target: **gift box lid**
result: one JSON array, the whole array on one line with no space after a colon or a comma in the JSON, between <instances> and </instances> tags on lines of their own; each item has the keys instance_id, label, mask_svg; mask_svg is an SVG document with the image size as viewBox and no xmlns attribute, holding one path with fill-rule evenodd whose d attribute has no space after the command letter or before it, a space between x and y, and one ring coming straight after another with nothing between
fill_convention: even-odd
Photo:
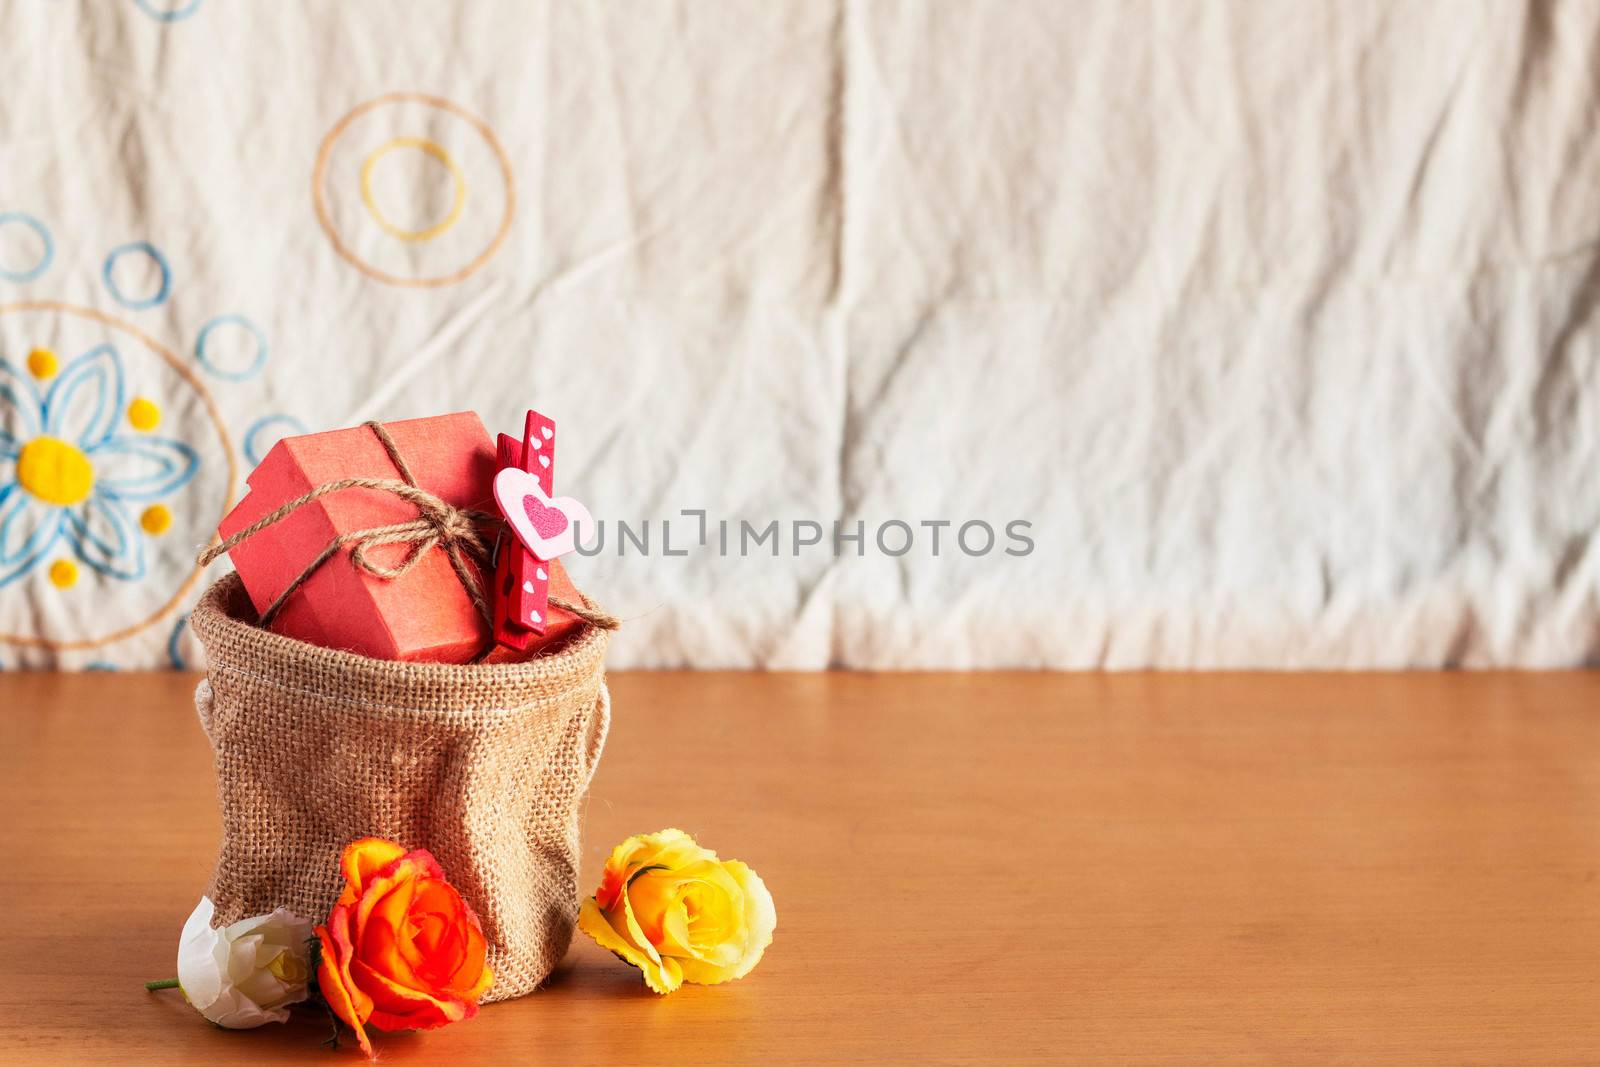
<instances>
[{"instance_id":1,"label":"gift box lid","mask_svg":"<svg viewBox=\"0 0 1600 1067\"><path fill-rule=\"evenodd\" d=\"M270 626L273 631L326 646L391 660L467 662L489 645L492 634L443 550L432 548L403 576L387 581L354 565L347 545L316 569L288 599ZM313 559L340 535L417 518L416 506L388 491L358 487L323 495L234 547L228 552L258 613L265 611ZM400 480L401 474L373 430L366 426L285 438L276 443L248 479L249 493L218 525L224 539L315 487L354 476ZM496 456L490 437L476 413L464 412L383 424L419 486L455 507L493 512L492 486ZM390 568L403 562L414 547L408 543L377 546L366 553L373 563Z\"/></svg>"}]
</instances>

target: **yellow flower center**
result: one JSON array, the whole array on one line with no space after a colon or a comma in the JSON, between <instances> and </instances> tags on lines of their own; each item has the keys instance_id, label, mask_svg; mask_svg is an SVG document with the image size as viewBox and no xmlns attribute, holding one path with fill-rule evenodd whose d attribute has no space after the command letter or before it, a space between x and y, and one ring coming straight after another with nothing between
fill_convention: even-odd
<instances>
[{"instance_id":1,"label":"yellow flower center","mask_svg":"<svg viewBox=\"0 0 1600 1067\"><path fill-rule=\"evenodd\" d=\"M298 957L288 950L283 950L268 963L268 971L282 981L290 984L305 982L309 977L309 970Z\"/></svg>"},{"instance_id":2,"label":"yellow flower center","mask_svg":"<svg viewBox=\"0 0 1600 1067\"><path fill-rule=\"evenodd\" d=\"M44 502L60 506L72 506L84 500L91 494L94 483L93 467L87 455L73 444L53 437L41 436L30 441L22 448L17 465L17 479L23 489Z\"/></svg>"}]
</instances>

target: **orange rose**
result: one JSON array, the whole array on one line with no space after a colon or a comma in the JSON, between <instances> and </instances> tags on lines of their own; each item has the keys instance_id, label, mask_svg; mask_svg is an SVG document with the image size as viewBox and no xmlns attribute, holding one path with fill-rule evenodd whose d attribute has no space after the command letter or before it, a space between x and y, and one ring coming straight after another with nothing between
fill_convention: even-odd
<instances>
[{"instance_id":1,"label":"orange rose","mask_svg":"<svg viewBox=\"0 0 1600 1067\"><path fill-rule=\"evenodd\" d=\"M369 837L347 846L340 860L346 884L326 923L314 930L322 946L317 980L332 1010L354 1030L364 1053L374 1056L365 1025L388 1031L430 1029L472 1017L494 977L485 963L486 942L476 915L446 879L436 859L426 850L407 851L394 842Z\"/></svg>"}]
</instances>

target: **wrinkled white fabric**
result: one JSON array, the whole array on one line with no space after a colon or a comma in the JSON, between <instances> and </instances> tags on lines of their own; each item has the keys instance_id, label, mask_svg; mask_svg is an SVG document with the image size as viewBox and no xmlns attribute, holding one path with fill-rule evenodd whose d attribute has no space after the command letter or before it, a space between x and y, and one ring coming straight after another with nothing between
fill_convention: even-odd
<instances>
[{"instance_id":1,"label":"wrinkled white fabric","mask_svg":"<svg viewBox=\"0 0 1600 1067\"><path fill-rule=\"evenodd\" d=\"M605 519L651 529L648 556L610 531L602 554L570 563L582 587L625 620L613 666L937 667L1548 666L1586 662L1600 646L1600 482L1598 81L1600 4L1469 2L1056 3L872 2L342 4L31 0L0 8L0 142L5 153L0 252L0 357L15 366L45 342L66 361L112 342L127 391L161 402L161 434L194 450L193 475L156 502L100 495L0 595L0 667L195 664L184 580L229 497L227 456L243 471L281 433L472 407L508 432L536 405L559 423L556 486ZM13 571L48 514L32 504L9 532ZM969 556L953 538L974 519L997 532L992 550ZM739 521L783 535L739 557ZM89 457L111 476L129 453L117 436ZM152 502L172 512L165 535L137 526ZM1006 524L1021 520L1033 551L1009 556ZM70 589L48 580L58 557L78 565ZM864 522L864 548L830 542Z\"/></svg>"}]
</instances>

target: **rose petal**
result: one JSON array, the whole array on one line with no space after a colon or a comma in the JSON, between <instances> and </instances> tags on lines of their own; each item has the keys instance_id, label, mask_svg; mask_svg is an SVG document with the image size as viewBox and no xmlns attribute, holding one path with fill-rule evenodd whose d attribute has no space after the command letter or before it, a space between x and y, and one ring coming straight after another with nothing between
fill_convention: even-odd
<instances>
[{"instance_id":1,"label":"rose petal","mask_svg":"<svg viewBox=\"0 0 1600 1067\"><path fill-rule=\"evenodd\" d=\"M655 833L630 837L613 849L604 869L601 886L596 894L597 902L605 912L613 910L623 889L644 868L654 866L672 869L702 860L716 860L715 854L701 847L684 831L670 828Z\"/></svg>"},{"instance_id":2,"label":"rose petal","mask_svg":"<svg viewBox=\"0 0 1600 1067\"><path fill-rule=\"evenodd\" d=\"M365 838L352 843L343 850L340 862L341 872L346 880L346 889L338 901L342 904L354 904L361 894L365 882L375 873L404 855L406 850L396 843L378 838Z\"/></svg>"},{"instance_id":3,"label":"rose petal","mask_svg":"<svg viewBox=\"0 0 1600 1067\"><path fill-rule=\"evenodd\" d=\"M401 945L409 939L409 913L416 886L415 878L406 878L392 883L376 876L368 885L357 911L372 897L376 898L355 940L356 950L354 959L362 961L407 986L419 988L429 984L419 980Z\"/></svg>"},{"instance_id":4,"label":"rose petal","mask_svg":"<svg viewBox=\"0 0 1600 1067\"><path fill-rule=\"evenodd\" d=\"M322 948L317 974L319 986L332 1011L354 1031L362 1051L371 1059L375 1055L363 1023L372 1014L372 1001L351 980L349 970L349 943L345 928L347 924L342 907L335 907L328 926L318 926L315 931Z\"/></svg>"},{"instance_id":5,"label":"rose petal","mask_svg":"<svg viewBox=\"0 0 1600 1067\"><path fill-rule=\"evenodd\" d=\"M487 946L485 937L475 917L468 914L469 921L464 929L465 949L462 962L450 979L448 987L465 999L476 1001L482 997L492 985L494 976L486 962Z\"/></svg>"},{"instance_id":6,"label":"rose petal","mask_svg":"<svg viewBox=\"0 0 1600 1067\"><path fill-rule=\"evenodd\" d=\"M177 973L184 992L192 1004L203 1006L214 1002L221 992L221 965L226 962L225 934L211 927L215 905L204 895L185 923L180 936L177 960Z\"/></svg>"},{"instance_id":7,"label":"rose petal","mask_svg":"<svg viewBox=\"0 0 1600 1067\"><path fill-rule=\"evenodd\" d=\"M352 963L351 973L362 988L370 994L374 1007L369 1020L373 1026L385 1030L432 1029L472 1017L478 1010L477 1004L451 997L439 997L424 991L405 987L358 959Z\"/></svg>"},{"instance_id":8,"label":"rose petal","mask_svg":"<svg viewBox=\"0 0 1600 1067\"><path fill-rule=\"evenodd\" d=\"M426 850L417 850L405 854L372 874L366 881L352 913L352 940L359 944L372 913L383 904L388 897L402 886L406 886L404 904L408 905L415 887L410 884L421 878L444 878L436 860ZM403 907L399 914L404 915Z\"/></svg>"},{"instance_id":9,"label":"rose petal","mask_svg":"<svg viewBox=\"0 0 1600 1067\"><path fill-rule=\"evenodd\" d=\"M614 923L611 917L602 912L592 897L582 903L578 918L579 927L603 948L615 954L641 971L646 984L652 991L663 995L674 991L682 982L682 972L673 961L661 961L647 945L642 946L635 943ZM627 921L619 916L619 921Z\"/></svg>"},{"instance_id":10,"label":"rose petal","mask_svg":"<svg viewBox=\"0 0 1600 1067\"><path fill-rule=\"evenodd\" d=\"M743 919L744 941L739 961L727 967L720 967L684 960L684 979L698 984L709 985L742 978L754 968L772 942L777 920L774 902L765 884L755 872L739 861L725 861L722 866L742 890L744 909Z\"/></svg>"},{"instance_id":11,"label":"rose petal","mask_svg":"<svg viewBox=\"0 0 1600 1067\"><path fill-rule=\"evenodd\" d=\"M467 961L469 918L463 901L458 892L446 882L429 880L418 885L406 917L411 936L400 941L400 951L415 972L429 988L449 988L453 978Z\"/></svg>"}]
</instances>

